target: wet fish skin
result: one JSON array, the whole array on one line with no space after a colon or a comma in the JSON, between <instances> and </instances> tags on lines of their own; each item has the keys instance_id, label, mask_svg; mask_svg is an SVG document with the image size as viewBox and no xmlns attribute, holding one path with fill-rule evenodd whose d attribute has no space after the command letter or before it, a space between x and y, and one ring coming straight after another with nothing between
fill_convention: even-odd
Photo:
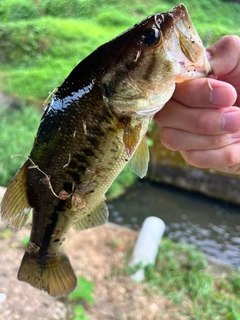
<instances>
[{"instance_id":1,"label":"wet fish skin","mask_svg":"<svg viewBox=\"0 0 240 320\"><path fill-rule=\"evenodd\" d=\"M76 277L67 257L61 250L67 232L71 226L81 230L103 224L107 221L108 212L103 195L127 163L141 178L146 174L149 156L145 136L149 124L154 114L170 99L176 83L210 74L210 67L205 54L205 50L184 6L178 5L167 13L150 16L118 37L100 47L80 63L70 74L54 95L43 115L33 147L28 159L13 179L5 194L1 206L1 217L9 227L19 231L27 219L30 209L33 208L33 219L30 239L19 270L18 279L25 281L35 287L46 291L53 296L62 296L73 290L76 284Z\"/></svg>"}]
</instances>

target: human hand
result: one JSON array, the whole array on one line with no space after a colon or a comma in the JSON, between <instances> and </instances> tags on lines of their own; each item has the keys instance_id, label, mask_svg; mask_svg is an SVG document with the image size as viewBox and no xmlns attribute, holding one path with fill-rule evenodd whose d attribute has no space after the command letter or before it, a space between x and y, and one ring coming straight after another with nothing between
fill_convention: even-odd
<instances>
[{"instance_id":1,"label":"human hand","mask_svg":"<svg viewBox=\"0 0 240 320\"><path fill-rule=\"evenodd\" d=\"M218 40L214 45L207 49L211 66L213 71L213 76L208 79L198 79L184 82L177 85L175 92L171 100L166 104L162 110L155 115L155 121L162 126L161 137L162 144L166 146L169 150L179 151L187 162L196 167L207 168L212 168L231 173L240 173L240 63L240 38L236 36L226 36Z\"/></svg>"}]
</instances>

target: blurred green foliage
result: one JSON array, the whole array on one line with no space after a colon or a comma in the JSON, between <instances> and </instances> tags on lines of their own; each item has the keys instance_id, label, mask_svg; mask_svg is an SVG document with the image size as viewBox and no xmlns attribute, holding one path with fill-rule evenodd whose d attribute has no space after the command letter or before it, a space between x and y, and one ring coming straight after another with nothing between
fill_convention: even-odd
<instances>
[{"instance_id":1,"label":"blurred green foliage","mask_svg":"<svg viewBox=\"0 0 240 320\"><path fill-rule=\"evenodd\" d=\"M86 315L84 306L86 302L91 304L95 302L94 297L94 282L90 281L83 277L79 277L78 280L78 284L74 291L70 293L68 297L66 298L68 302L71 306L71 315L69 314L67 318L69 319L76 320L87 320L90 318Z\"/></svg>"},{"instance_id":2,"label":"blurred green foliage","mask_svg":"<svg viewBox=\"0 0 240 320\"><path fill-rule=\"evenodd\" d=\"M73 309L74 315L72 319L73 320L89 320L89 318L90 317L86 316L84 307L81 305L76 305Z\"/></svg>"},{"instance_id":3,"label":"blurred green foliage","mask_svg":"<svg viewBox=\"0 0 240 320\"><path fill-rule=\"evenodd\" d=\"M5 108L0 108L0 131L1 135L0 144L0 185L7 186L19 168L24 163L26 159L25 157L29 155L34 140L34 136L36 133L37 126L40 120L40 113L31 107L25 107L25 108L17 110L13 112L9 112L9 110ZM13 156L17 154L21 154L24 156Z\"/></svg>"},{"instance_id":4,"label":"blurred green foliage","mask_svg":"<svg viewBox=\"0 0 240 320\"><path fill-rule=\"evenodd\" d=\"M137 178L136 174L128 167L130 166L126 166L120 174L115 180L114 182L109 189L106 195L110 199L114 198L114 197L118 196L126 191L126 188L130 187L136 180Z\"/></svg>"},{"instance_id":5,"label":"blurred green foliage","mask_svg":"<svg viewBox=\"0 0 240 320\"><path fill-rule=\"evenodd\" d=\"M49 91L60 85L74 67L85 57L98 46L102 43L108 40L106 34L112 34L105 28L99 29L98 25L92 22L87 21L65 20L46 18L42 18L36 21L22 21L17 24L9 23L7 25L0 25L0 38L5 40L0 42L0 80L1 78L1 70L4 77L2 84L2 88L5 93L12 94L26 98L33 97L44 100L47 96Z\"/></svg>"},{"instance_id":6,"label":"blurred green foliage","mask_svg":"<svg viewBox=\"0 0 240 320\"><path fill-rule=\"evenodd\" d=\"M69 294L69 299L75 300L79 300L82 299L88 302L89 303L93 303L94 301L93 292L94 294L94 283L91 281L90 281L83 277L79 277L78 280L78 284L74 291Z\"/></svg>"},{"instance_id":7,"label":"blurred green foliage","mask_svg":"<svg viewBox=\"0 0 240 320\"><path fill-rule=\"evenodd\" d=\"M11 21L15 22L19 20L26 20L38 18L40 15L39 9L37 5L36 6L34 2L30 2L27 0L2 0L0 4L0 15L1 21Z\"/></svg>"},{"instance_id":8,"label":"blurred green foliage","mask_svg":"<svg viewBox=\"0 0 240 320\"><path fill-rule=\"evenodd\" d=\"M34 97L43 100L56 86L60 85L72 69L85 57L97 47L122 32L150 14L166 11L176 4L175 1L162 1L161 5L157 0L152 0L151 7L147 4L140 0L134 0L130 3L126 0L95 1L75 0L71 1L65 0L1 0L0 8L0 82L2 78L1 88L4 92L27 98ZM197 30L206 45L211 44L224 34L240 34L238 23L240 12L240 6L236 3L226 3L219 0L207 1L187 0L185 1Z\"/></svg>"}]
</instances>

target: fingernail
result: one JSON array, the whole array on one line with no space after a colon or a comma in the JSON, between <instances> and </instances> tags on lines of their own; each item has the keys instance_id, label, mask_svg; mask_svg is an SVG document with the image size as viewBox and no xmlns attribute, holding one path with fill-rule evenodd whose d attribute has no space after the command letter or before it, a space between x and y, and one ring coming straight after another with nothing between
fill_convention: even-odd
<instances>
[{"instance_id":1,"label":"fingernail","mask_svg":"<svg viewBox=\"0 0 240 320\"><path fill-rule=\"evenodd\" d=\"M227 131L235 131L240 130L240 112L236 111L232 111L234 112L228 112L223 115L222 120L221 126L222 130Z\"/></svg>"}]
</instances>

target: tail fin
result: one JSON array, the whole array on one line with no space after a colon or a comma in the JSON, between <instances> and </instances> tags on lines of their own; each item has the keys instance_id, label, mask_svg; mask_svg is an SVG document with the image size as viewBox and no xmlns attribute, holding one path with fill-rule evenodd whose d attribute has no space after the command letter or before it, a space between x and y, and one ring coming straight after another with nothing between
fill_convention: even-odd
<instances>
[{"instance_id":1,"label":"tail fin","mask_svg":"<svg viewBox=\"0 0 240 320\"><path fill-rule=\"evenodd\" d=\"M56 297L64 296L72 291L75 287L77 283L77 279L66 254L60 253L55 257L48 258L43 266L39 262L39 258L38 254L32 254L25 251L22 261L18 274L18 280L24 281L28 283L34 287L41 290L47 291L49 295Z\"/></svg>"}]
</instances>

